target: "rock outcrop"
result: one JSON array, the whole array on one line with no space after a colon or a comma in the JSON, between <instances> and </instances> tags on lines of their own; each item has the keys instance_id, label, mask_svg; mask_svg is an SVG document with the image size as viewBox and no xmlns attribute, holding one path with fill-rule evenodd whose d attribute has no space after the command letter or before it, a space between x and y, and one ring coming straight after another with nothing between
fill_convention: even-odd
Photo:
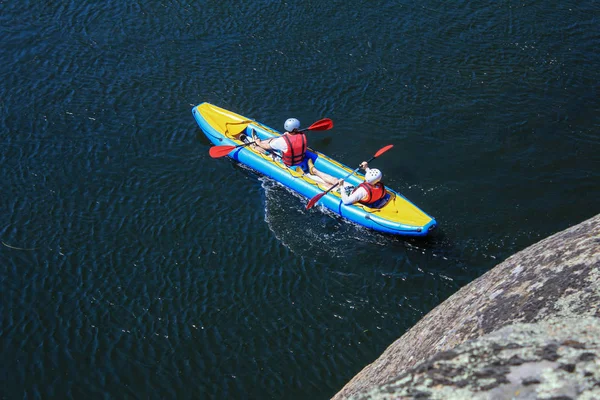
<instances>
[{"instance_id":1,"label":"rock outcrop","mask_svg":"<svg viewBox=\"0 0 600 400\"><path fill-rule=\"evenodd\" d=\"M573 320L588 321L589 326L596 326L600 317L600 214L571 228L547 238L512 256L479 278L464 287L429 313L403 336L395 342L374 362L366 367L333 397L337 400L353 397L362 398L363 394L387 383L393 384L395 389L403 387L399 379L407 379L406 373L419 375L418 370L408 371L417 364L436 355L446 358L449 350L463 343L496 332L480 340L487 341L506 334L507 330L530 329L534 331L563 326L571 326ZM558 351L562 342L575 339L542 335L536 338L531 337L531 349L545 343ZM502 379L498 374L499 386L517 384L506 376L514 372L510 367ZM597 342L582 340L581 344L592 353ZM544 360L520 357L525 361L537 363ZM482 367L495 360L481 358ZM459 351L470 352L467 347ZM564 354L570 360L571 355ZM520 346L527 346L523 341Z\"/></svg>"},{"instance_id":2,"label":"rock outcrop","mask_svg":"<svg viewBox=\"0 0 600 400\"><path fill-rule=\"evenodd\" d=\"M353 396L351 400L391 400L421 398L446 400L455 399L584 399L600 399L600 319L596 318L549 320L532 324L513 324L474 340L468 341L451 350L441 352L403 373L388 383Z\"/></svg>"}]
</instances>

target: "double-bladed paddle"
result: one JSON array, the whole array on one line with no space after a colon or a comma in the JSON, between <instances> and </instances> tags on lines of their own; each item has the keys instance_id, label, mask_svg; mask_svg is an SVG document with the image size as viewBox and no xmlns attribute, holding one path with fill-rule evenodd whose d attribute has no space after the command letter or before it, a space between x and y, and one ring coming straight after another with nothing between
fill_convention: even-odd
<instances>
[{"instance_id":1,"label":"double-bladed paddle","mask_svg":"<svg viewBox=\"0 0 600 400\"><path fill-rule=\"evenodd\" d=\"M310 200L306 206L307 210L313 207L319 200L333 189L338 186L339 182L338 182L324 192L318 194L310 199ZM367 161L367 163L371 162L371 161L380 156L387 151L393 147L393 145L387 145L379 150L372 158ZM358 171L361 167L360 166L357 168L344 178L344 180L346 179Z\"/></svg>"},{"instance_id":2,"label":"double-bladed paddle","mask_svg":"<svg viewBox=\"0 0 600 400\"><path fill-rule=\"evenodd\" d=\"M254 143L254 141L250 141L250 142L234 146L235 145L222 145L214 146L209 149L209 155L213 158L219 158L227 155L233 150L237 148L244 147ZM299 130L299 132L307 131L319 131L328 130L333 127L333 121L328 118L324 118L314 123L308 127L303 129Z\"/></svg>"}]
</instances>

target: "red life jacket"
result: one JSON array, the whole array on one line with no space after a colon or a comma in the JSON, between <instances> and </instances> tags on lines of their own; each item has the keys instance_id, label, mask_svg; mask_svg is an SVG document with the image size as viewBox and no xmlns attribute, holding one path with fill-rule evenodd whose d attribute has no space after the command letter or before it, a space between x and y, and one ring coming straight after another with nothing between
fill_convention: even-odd
<instances>
[{"instance_id":1,"label":"red life jacket","mask_svg":"<svg viewBox=\"0 0 600 400\"><path fill-rule=\"evenodd\" d=\"M373 185L365 181L360 184L355 190L362 186L367 192L367 197L358 202L365 205L369 205L385 197L386 193L385 187L383 183L379 182Z\"/></svg>"},{"instance_id":2,"label":"red life jacket","mask_svg":"<svg viewBox=\"0 0 600 400\"><path fill-rule=\"evenodd\" d=\"M282 158L283 163L288 166L291 166L299 164L303 161L305 154L307 146L307 142L306 137L304 133L297 133L292 135L286 132L282 137L286 142L288 147L287 151L283 153Z\"/></svg>"}]
</instances>

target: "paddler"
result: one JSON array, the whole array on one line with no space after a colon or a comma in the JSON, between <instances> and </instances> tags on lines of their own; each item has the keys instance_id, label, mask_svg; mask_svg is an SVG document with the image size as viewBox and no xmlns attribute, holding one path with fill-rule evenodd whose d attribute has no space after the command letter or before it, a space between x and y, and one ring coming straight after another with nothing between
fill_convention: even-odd
<instances>
[{"instance_id":1,"label":"paddler","mask_svg":"<svg viewBox=\"0 0 600 400\"><path fill-rule=\"evenodd\" d=\"M265 150L275 150L280 152L282 161L287 167L300 166L303 171L319 177L328 184L332 185L337 183L337 179L329 175L318 170L314 166L313 160L305 157L308 145L306 136L303 132L299 130L301 125L299 120L295 118L290 118L285 121L284 125L285 133L277 138L273 138L263 141L257 137L253 140L257 146Z\"/></svg>"},{"instance_id":2,"label":"paddler","mask_svg":"<svg viewBox=\"0 0 600 400\"><path fill-rule=\"evenodd\" d=\"M386 194L386 190L384 184L381 182L382 174L380 170L368 167L368 163L364 161L359 165L365 172L365 177L363 182L348 195L344 189L340 191L343 204L348 205L358 203L369 206L384 198ZM340 179L338 183L339 187L344 187L344 180Z\"/></svg>"}]
</instances>

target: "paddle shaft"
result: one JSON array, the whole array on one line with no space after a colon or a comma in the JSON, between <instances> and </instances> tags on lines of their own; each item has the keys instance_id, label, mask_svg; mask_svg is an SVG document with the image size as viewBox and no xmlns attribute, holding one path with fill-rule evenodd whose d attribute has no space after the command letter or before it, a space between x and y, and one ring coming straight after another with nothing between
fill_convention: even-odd
<instances>
[{"instance_id":1,"label":"paddle shaft","mask_svg":"<svg viewBox=\"0 0 600 400\"><path fill-rule=\"evenodd\" d=\"M297 132L303 132L311 130L311 127L307 127L296 131ZM273 140L279 138L277 137L273 137L269 139L265 142L269 143ZM247 143L244 145L243 146L250 144L255 143L254 141ZM267 150L269 149L264 149ZM281 137L280 135L279 137ZM241 145L240 147L242 147Z\"/></svg>"},{"instance_id":2,"label":"paddle shaft","mask_svg":"<svg viewBox=\"0 0 600 400\"><path fill-rule=\"evenodd\" d=\"M342 179L345 180L354 174L360 169L361 169L361 166L360 166L354 170L349 174L345 177ZM331 187L326 191L323 193L326 194L330 192L330 191L339 185L339 181ZM372 161L376 158L376 156L372 156L368 161L366 161L367 164ZM362 166L362 163L361 164Z\"/></svg>"},{"instance_id":3,"label":"paddle shaft","mask_svg":"<svg viewBox=\"0 0 600 400\"><path fill-rule=\"evenodd\" d=\"M210 157L217 158L225 156L235 149L244 147L257 142L251 141L238 145L223 145L211 147L209 151ZM333 126L333 122L328 118L324 118L314 123L309 127L298 130L297 132L302 132L311 130L315 130L319 131L324 130L330 130ZM266 142L268 143L275 138L271 138Z\"/></svg>"},{"instance_id":4,"label":"paddle shaft","mask_svg":"<svg viewBox=\"0 0 600 400\"><path fill-rule=\"evenodd\" d=\"M238 147L243 147L248 145L251 144L255 143L255 141L251 141L241 145L235 146ZM308 128L304 128L302 129L296 131L298 132L304 132L310 130L310 127L306 127ZM273 140L279 137L273 137L267 140L267 143L269 143ZM282 136L278 136L280 137Z\"/></svg>"}]
</instances>

